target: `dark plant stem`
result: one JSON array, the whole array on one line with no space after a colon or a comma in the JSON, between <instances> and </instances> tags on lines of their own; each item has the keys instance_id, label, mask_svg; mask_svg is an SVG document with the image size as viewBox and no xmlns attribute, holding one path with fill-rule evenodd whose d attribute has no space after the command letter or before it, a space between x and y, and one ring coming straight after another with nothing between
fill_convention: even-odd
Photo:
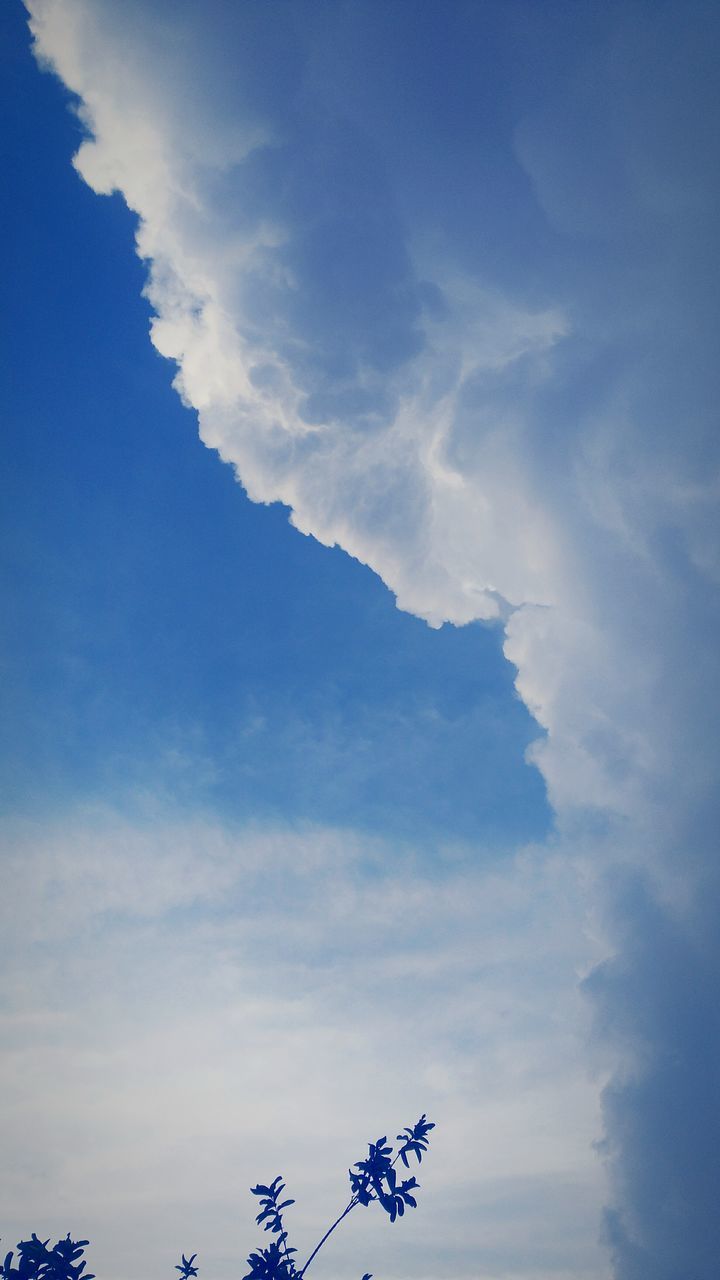
<instances>
[{"instance_id":1,"label":"dark plant stem","mask_svg":"<svg viewBox=\"0 0 720 1280\"><path fill-rule=\"evenodd\" d=\"M357 1206L358 1200L354 1196L340 1215L326 1232L310 1255L307 1261L299 1273L300 1280L304 1277L308 1267L324 1244L332 1233L353 1208Z\"/></svg>"},{"instance_id":2,"label":"dark plant stem","mask_svg":"<svg viewBox=\"0 0 720 1280\"><path fill-rule=\"evenodd\" d=\"M297 1280L303 1280L306 1272L310 1264L329 1237L336 1228L349 1213L359 1202L357 1197L353 1197L344 1210L327 1231L321 1239L309 1257L303 1268L297 1272ZM394 1167L400 1157L400 1152L398 1151L394 1158L390 1167Z\"/></svg>"},{"instance_id":3,"label":"dark plant stem","mask_svg":"<svg viewBox=\"0 0 720 1280\"><path fill-rule=\"evenodd\" d=\"M296 1269L288 1251L287 1234L282 1242L288 1268L292 1275L296 1275ZM284 1227L281 1214L278 1212L277 1217L280 1227L280 1232L285 1234Z\"/></svg>"}]
</instances>

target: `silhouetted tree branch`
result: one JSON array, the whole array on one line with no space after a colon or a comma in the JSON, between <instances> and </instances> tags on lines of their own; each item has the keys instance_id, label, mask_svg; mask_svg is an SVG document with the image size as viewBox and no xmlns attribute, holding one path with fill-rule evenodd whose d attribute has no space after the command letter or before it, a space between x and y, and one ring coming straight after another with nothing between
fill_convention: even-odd
<instances>
[{"instance_id":1,"label":"silhouetted tree branch","mask_svg":"<svg viewBox=\"0 0 720 1280\"><path fill-rule=\"evenodd\" d=\"M367 1206L376 1201L393 1222L404 1215L406 1207L416 1208L415 1194L419 1185L414 1176L398 1182L395 1166L400 1159L406 1169L412 1154L420 1164L429 1144L429 1133L435 1127L423 1114L414 1126L405 1128L395 1139L400 1144L395 1153L384 1135L369 1145L367 1158L356 1162L349 1171L351 1197L344 1209L322 1236L302 1267L298 1268L292 1256L298 1251L289 1244L283 1217L283 1211L296 1202L292 1199L281 1200L285 1187L280 1174L269 1185L259 1184L251 1189L252 1194L259 1197L261 1208L255 1221L276 1237L268 1246L250 1254L246 1262L251 1269L242 1280L303 1280L313 1260L339 1225L358 1205ZM17 1243L17 1265L13 1264L14 1250L7 1254L0 1270L0 1280L96 1280L95 1276L85 1272L86 1262L81 1260L88 1240L73 1241L69 1235L49 1249L49 1240L41 1241L34 1232L30 1239ZM198 1276L199 1270L195 1263L196 1253L187 1258L184 1253L175 1268L184 1280ZM373 1280L367 1272L361 1280Z\"/></svg>"}]
</instances>

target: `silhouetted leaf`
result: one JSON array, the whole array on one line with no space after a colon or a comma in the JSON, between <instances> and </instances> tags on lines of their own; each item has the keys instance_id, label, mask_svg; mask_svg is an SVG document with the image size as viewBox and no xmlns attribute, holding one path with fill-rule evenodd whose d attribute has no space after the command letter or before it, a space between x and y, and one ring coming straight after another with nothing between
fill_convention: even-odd
<instances>
[{"instance_id":1,"label":"silhouetted leaf","mask_svg":"<svg viewBox=\"0 0 720 1280\"><path fill-rule=\"evenodd\" d=\"M197 1255L194 1253L189 1260L182 1254L181 1259L181 1263L174 1268L181 1272L182 1277L186 1280L190 1280L190 1277L198 1276L198 1268L193 1265L195 1259Z\"/></svg>"}]
</instances>

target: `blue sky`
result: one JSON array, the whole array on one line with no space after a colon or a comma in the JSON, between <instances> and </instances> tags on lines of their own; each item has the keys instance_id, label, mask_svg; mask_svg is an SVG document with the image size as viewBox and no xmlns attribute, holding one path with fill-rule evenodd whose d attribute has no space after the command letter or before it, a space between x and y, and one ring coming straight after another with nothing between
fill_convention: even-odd
<instances>
[{"instance_id":1,"label":"blue sky","mask_svg":"<svg viewBox=\"0 0 720 1280\"><path fill-rule=\"evenodd\" d=\"M94 1241L93 1269L109 1280L126 1277L139 1250L154 1275L197 1248L206 1278L228 1279L255 1241L246 1187L282 1168L297 1199L297 1234L310 1245L339 1194L342 1172L366 1139L427 1111L439 1126L418 1212L394 1228L356 1223L317 1275L366 1269L392 1280L711 1280L717 1261L717 1016L707 995L720 977L716 843L718 548L717 351L717 11L706 3L285 3L34 0L2 12L5 299L2 396L7 440L3 512L3 792L5 1097L10 1100L2 1239L72 1230Z\"/></svg>"},{"instance_id":2,"label":"blue sky","mask_svg":"<svg viewBox=\"0 0 720 1280\"><path fill-rule=\"evenodd\" d=\"M8 191L13 242L8 281L7 417L24 427L10 435L12 485L7 506L8 590L12 599L6 657L11 669L3 777L11 806L22 812L92 796L120 798L140 786L149 769L173 799L240 817L274 816L355 824L425 838L478 836L510 843L544 833L550 823L541 778L521 765L522 752L538 729L512 692L512 671L502 659L499 628L444 629L436 636L417 620L397 613L387 592L368 570L292 532L282 507L260 508L246 500L228 467L199 443L192 419L169 387L168 367L146 342L149 307L142 299L143 271L133 251L134 220L118 195L99 205L67 164L82 137L58 82L37 76L20 10L4 17L14 39L6 144L24 196ZM38 345L44 353L42 369L29 374Z\"/></svg>"}]
</instances>

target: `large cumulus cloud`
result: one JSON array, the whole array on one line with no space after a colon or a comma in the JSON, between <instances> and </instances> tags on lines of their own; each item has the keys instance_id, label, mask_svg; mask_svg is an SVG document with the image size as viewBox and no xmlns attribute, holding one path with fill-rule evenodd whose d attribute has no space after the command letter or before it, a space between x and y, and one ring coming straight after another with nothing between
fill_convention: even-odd
<instances>
[{"instance_id":1,"label":"large cumulus cloud","mask_svg":"<svg viewBox=\"0 0 720 1280\"><path fill-rule=\"evenodd\" d=\"M534 750L563 834L597 864L642 866L648 893L605 898L608 939L619 955L588 987L608 1028L621 1025L623 1051L635 1056L642 1008L645 1071L616 1079L606 1096L608 1153L620 1199L610 1229L618 1277L658 1277L692 1235L694 1276L710 1278L716 1263L714 1227L684 1193L694 1163L692 1143L673 1143L683 1121L664 1127L656 1103L657 1066L676 1030L685 1045L673 1068L675 1106L688 1108L701 1057L718 1052L716 1027L707 1011L683 1018L697 991L716 977L715 950L689 944L707 900L717 901L710 792L718 745L712 699L717 686L717 368L711 340L717 321L716 150L718 17L707 4L544 5L430 6L293 4L111 5L100 0L31 0L36 47L78 97L88 134L75 163L96 192L121 191L138 216L138 251L148 262L153 342L177 366L177 390L198 412L202 438L233 465L252 499L286 503L298 528L369 563L407 609L435 624L501 619L520 694L547 733ZM672 925L682 941L669 945L665 917L647 904L681 885L685 909ZM663 1195L644 1197L660 1148L665 1151ZM706 1163L708 1184L717 1188L717 1170Z\"/></svg>"}]
</instances>

